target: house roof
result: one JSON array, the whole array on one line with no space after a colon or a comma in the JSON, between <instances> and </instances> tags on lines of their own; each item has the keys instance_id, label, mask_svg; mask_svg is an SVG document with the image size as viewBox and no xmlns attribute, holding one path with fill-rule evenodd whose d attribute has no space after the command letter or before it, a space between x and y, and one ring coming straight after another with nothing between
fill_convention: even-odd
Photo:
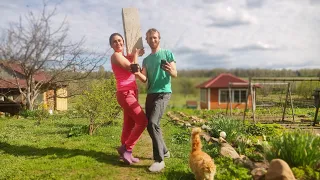
<instances>
[{"instance_id":1,"label":"house roof","mask_svg":"<svg viewBox=\"0 0 320 180\"><path fill-rule=\"evenodd\" d=\"M17 88L17 81L14 79L5 79L7 80L0 79L0 89L4 88L13 89ZM24 80L19 79L18 82L19 83L21 88L26 88L26 81Z\"/></svg>"},{"instance_id":2,"label":"house roof","mask_svg":"<svg viewBox=\"0 0 320 180\"><path fill-rule=\"evenodd\" d=\"M0 62L0 65L2 65L6 68L11 70L11 69L15 71L16 72L20 73L21 75L25 75L25 74L21 66L21 65L13 63L4 62ZM36 73L35 72L34 77L35 81L46 81L50 79L50 76L46 73L42 71L40 71Z\"/></svg>"},{"instance_id":3,"label":"house roof","mask_svg":"<svg viewBox=\"0 0 320 180\"><path fill-rule=\"evenodd\" d=\"M229 73L222 73L217 76L210 79L196 86L198 88L228 88L229 86L229 82L236 83L246 83L244 84L237 84L230 86L233 87L248 87L248 81L244 80Z\"/></svg>"}]
</instances>

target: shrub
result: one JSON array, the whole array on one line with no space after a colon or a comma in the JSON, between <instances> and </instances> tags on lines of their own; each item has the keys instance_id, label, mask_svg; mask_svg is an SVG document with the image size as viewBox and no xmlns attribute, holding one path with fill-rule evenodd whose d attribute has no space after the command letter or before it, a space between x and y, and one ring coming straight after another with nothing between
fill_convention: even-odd
<instances>
[{"instance_id":1,"label":"shrub","mask_svg":"<svg viewBox=\"0 0 320 180\"><path fill-rule=\"evenodd\" d=\"M218 117L220 118L213 119L208 122L208 124L212 129L210 130L210 134L214 137L219 137L219 133L222 131L226 132L226 140L230 142L235 142L236 139L239 135L244 133L244 126L242 122L236 119L229 118L225 117Z\"/></svg>"},{"instance_id":2,"label":"shrub","mask_svg":"<svg viewBox=\"0 0 320 180\"><path fill-rule=\"evenodd\" d=\"M92 81L90 85L88 90L84 91L82 95L77 98L76 101L75 108L79 114L84 117L88 118L89 122L89 134L92 135L98 127L106 121L114 121L117 117L121 111L121 107L118 104L116 98L116 82L113 75L109 79L103 80Z\"/></svg>"},{"instance_id":3,"label":"shrub","mask_svg":"<svg viewBox=\"0 0 320 180\"><path fill-rule=\"evenodd\" d=\"M20 111L19 115L20 114L22 117L26 118L31 117L29 118L34 118L35 116L35 112L32 110L28 110L27 109Z\"/></svg>"},{"instance_id":4,"label":"shrub","mask_svg":"<svg viewBox=\"0 0 320 180\"><path fill-rule=\"evenodd\" d=\"M38 125L42 122L41 121L49 117L49 113L46 109L42 108L38 108L40 109L32 110L24 110L19 113L22 117L27 118L31 118L37 120L36 124Z\"/></svg>"},{"instance_id":5,"label":"shrub","mask_svg":"<svg viewBox=\"0 0 320 180\"><path fill-rule=\"evenodd\" d=\"M215 176L215 179L221 179L228 180L235 179L239 179L240 176L242 180L247 180L245 179L251 180L252 178L251 174L250 176L250 171L246 168L243 167L239 165L234 164L232 159L231 158L223 157L219 157L214 160L217 165L217 172Z\"/></svg>"},{"instance_id":6,"label":"shrub","mask_svg":"<svg viewBox=\"0 0 320 180\"><path fill-rule=\"evenodd\" d=\"M305 166L310 166L312 167L316 165L316 163L320 161L320 138L309 132L300 130L296 130L294 131L286 132L281 136L276 136L270 139L270 145L264 145L264 151L268 160L271 160L275 158L280 158L287 162L290 166L294 167Z\"/></svg>"},{"instance_id":7,"label":"shrub","mask_svg":"<svg viewBox=\"0 0 320 180\"><path fill-rule=\"evenodd\" d=\"M188 143L190 139L190 133L188 132L178 132L180 133L176 133L172 135L172 140L171 138L172 143L179 144Z\"/></svg>"},{"instance_id":8,"label":"shrub","mask_svg":"<svg viewBox=\"0 0 320 180\"><path fill-rule=\"evenodd\" d=\"M87 134L88 130L88 126L86 125L76 125L72 127L71 127L67 136L68 137L73 137L80 136L86 134Z\"/></svg>"},{"instance_id":9,"label":"shrub","mask_svg":"<svg viewBox=\"0 0 320 180\"><path fill-rule=\"evenodd\" d=\"M255 124L250 123L245 125L245 131L247 135L256 136L276 136L282 133L283 129L284 128L280 125L276 124L263 124L259 123Z\"/></svg>"},{"instance_id":10,"label":"shrub","mask_svg":"<svg viewBox=\"0 0 320 180\"><path fill-rule=\"evenodd\" d=\"M318 171L317 171L309 166L305 166L307 167L296 167L292 168L292 170L294 174L295 178L299 179L308 180L320 180L320 172Z\"/></svg>"}]
</instances>

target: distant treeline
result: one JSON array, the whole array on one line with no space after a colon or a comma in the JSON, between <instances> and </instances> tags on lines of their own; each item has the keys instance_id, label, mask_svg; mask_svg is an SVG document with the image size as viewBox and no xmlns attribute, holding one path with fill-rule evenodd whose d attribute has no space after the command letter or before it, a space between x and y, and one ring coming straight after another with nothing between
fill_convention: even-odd
<instances>
[{"instance_id":1,"label":"distant treeline","mask_svg":"<svg viewBox=\"0 0 320 180\"><path fill-rule=\"evenodd\" d=\"M182 70L178 71L179 78L180 77L213 77L218 75L222 73L230 73L236 76L241 77L320 77L320 69L301 69L297 70L283 69L279 70L269 69L258 69L260 68L252 69L242 69L238 68L234 69L230 69L216 68L218 69L206 70Z\"/></svg>"},{"instance_id":2,"label":"distant treeline","mask_svg":"<svg viewBox=\"0 0 320 180\"><path fill-rule=\"evenodd\" d=\"M230 69L216 68L218 69L206 70L201 70L203 69L195 70L178 70L178 77L213 77L218 75L222 73L230 73L236 76L241 77L320 77L320 69L298 69L300 70L282 69L278 70L272 69L258 69L260 68L252 69L242 69L238 68L234 69ZM93 76L99 74L101 74L100 75L105 73L106 77L112 73L109 71L103 72L102 68L101 70L100 68L99 72L93 72Z\"/></svg>"}]
</instances>

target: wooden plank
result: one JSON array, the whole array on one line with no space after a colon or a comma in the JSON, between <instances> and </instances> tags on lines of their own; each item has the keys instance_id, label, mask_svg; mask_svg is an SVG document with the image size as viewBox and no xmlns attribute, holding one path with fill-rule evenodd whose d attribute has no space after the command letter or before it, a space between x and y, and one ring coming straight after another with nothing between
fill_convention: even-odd
<instances>
[{"instance_id":1,"label":"wooden plank","mask_svg":"<svg viewBox=\"0 0 320 180\"><path fill-rule=\"evenodd\" d=\"M142 49L143 47L143 45L141 33L140 20L138 10L137 8L123 8L122 11L122 16L124 32L127 54L131 54L132 52L135 48Z\"/></svg>"}]
</instances>

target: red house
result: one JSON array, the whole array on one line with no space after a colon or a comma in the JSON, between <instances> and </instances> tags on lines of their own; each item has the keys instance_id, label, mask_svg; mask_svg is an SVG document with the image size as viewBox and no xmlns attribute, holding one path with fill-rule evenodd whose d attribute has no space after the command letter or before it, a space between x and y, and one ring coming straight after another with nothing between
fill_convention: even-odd
<instances>
[{"instance_id":1,"label":"red house","mask_svg":"<svg viewBox=\"0 0 320 180\"><path fill-rule=\"evenodd\" d=\"M198 85L197 88L200 88L200 109L223 109L230 108L230 104L232 107L232 109L237 108L241 109L245 109L246 99L248 88L248 81L242 79L231 74L227 73L223 73ZM247 109L252 107L251 95L248 98L248 104ZM231 102L229 101L230 97L231 97ZM255 91L253 90L253 96ZM258 87L254 86L253 88Z\"/></svg>"}]
</instances>

